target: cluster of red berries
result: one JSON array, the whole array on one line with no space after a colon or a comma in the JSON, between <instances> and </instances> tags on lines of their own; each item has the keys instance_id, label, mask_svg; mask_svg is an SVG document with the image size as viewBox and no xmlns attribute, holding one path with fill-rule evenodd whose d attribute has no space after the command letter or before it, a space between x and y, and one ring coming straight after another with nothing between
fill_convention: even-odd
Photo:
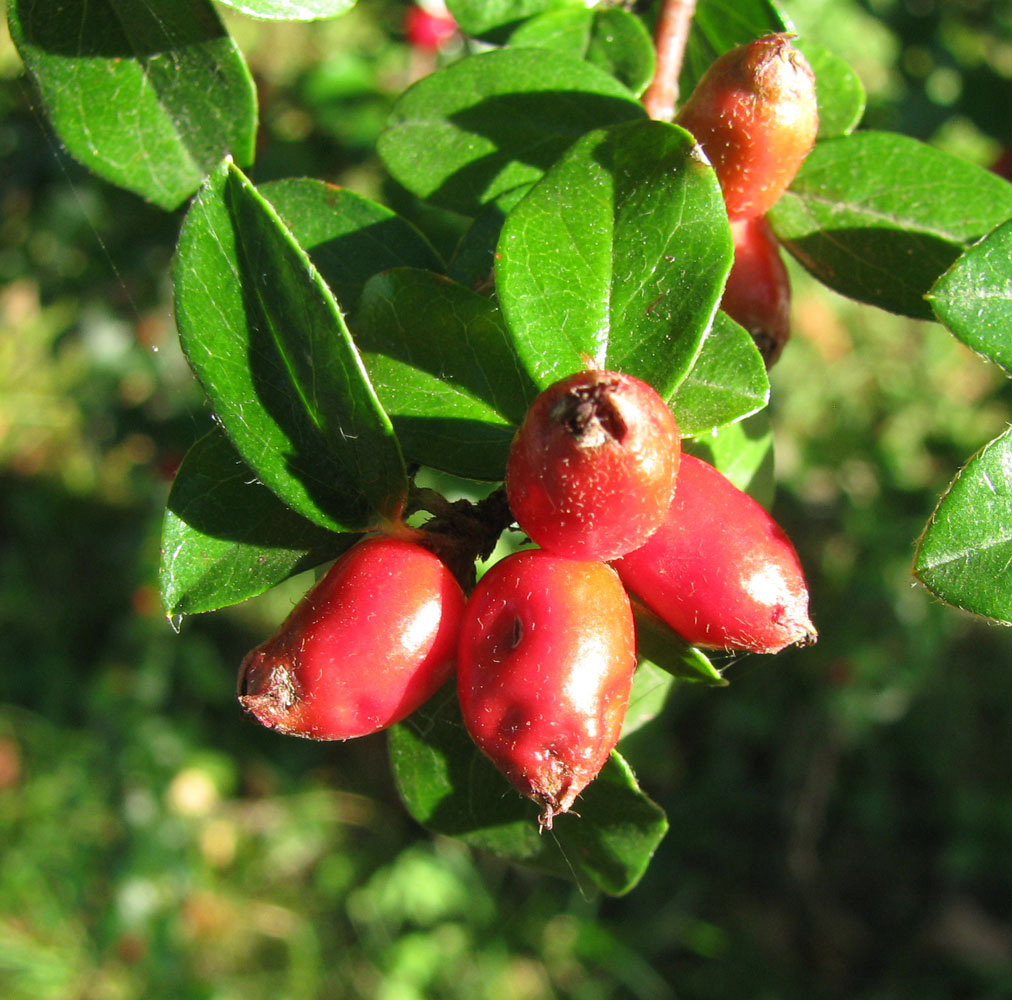
<instances>
[{"instance_id":1,"label":"cluster of red berries","mask_svg":"<svg viewBox=\"0 0 1012 1000\"><path fill-rule=\"evenodd\" d=\"M815 77L806 59L792 43L790 34L771 34L726 52L710 66L679 113L675 121L692 133L712 163L722 190L734 240L735 258L720 307L752 334L768 366L778 358L789 335L790 284L778 247L765 217L790 184L815 141L818 130L818 112Z\"/></svg>"},{"instance_id":2,"label":"cluster of red berries","mask_svg":"<svg viewBox=\"0 0 1012 1000\"><path fill-rule=\"evenodd\" d=\"M519 550L492 565L467 597L453 572L416 531L415 538L382 535L366 538L342 556L296 608L277 634L246 656L239 674L240 701L261 723L284 732L319 739L346 739L386 728L411 714L455 673L463 719L474 741L520 792L540 804L542 827L568 808L600 770L619 739L637 660L631 593L690 644L767 653L814 639L805 581L793 546L764 509L708 464L681 452L678 427L667 405L649 385L623 373L589 369L563 379L540 393L513 438L504 487L512 516L539 548Z\"/></svg>"}]
</instances>

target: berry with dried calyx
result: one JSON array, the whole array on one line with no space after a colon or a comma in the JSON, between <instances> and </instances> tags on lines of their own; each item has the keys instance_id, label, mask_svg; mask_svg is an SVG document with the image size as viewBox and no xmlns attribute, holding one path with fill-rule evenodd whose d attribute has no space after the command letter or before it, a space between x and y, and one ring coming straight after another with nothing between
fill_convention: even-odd
<instances>
[{"instance_id":1,"label":"berry with dried calyx","mask_svg":"<svg viewBox=\"0 0 1012 1000\"><path fill-rule=\"evenodd\" d=\"M456 645L465 599L459 583L435 554L413 541L380 536L365 539L346 552L303 598L275 635L246 655L240 668L238 690L240 704L266 726L288 734L321 740L341 740L365 735L393 725L418 708L451 676L455 663Z\"/></svg>"},{"instance_id":2,"label":"berry with dried calyx","mask_svg":"<svg viewBox=\"0 0 1012 1000\"><path fill-rule=\"evenodd\" d=\"M611 560L643 543L662 521L673 494L680 453L678 426L669 408L653 388L628 374L588 368L552 384L535 399L514 438L508 460L505 483L510 506L521 528L541 547L553 553L575 559Z\"/></svg>"},{"instance_id":3,"label":"berry with dried calyx","mask_svg":"<svg viewBox=\"0 0 1012 1000\"><path fill-rule=\"evenodd\" d=\"M626 710L636 661L633 617L628 597L616 573L604 563L564 559L540 550L526 550L504 558L487 572L468 601L460 639L458 658L458 692L465 725L478 747L490 758L516 789L542 806L540 825L551 829L554 816L569 810L578 795L598 774L618 740Z\"/></svg>"}]
</instances>

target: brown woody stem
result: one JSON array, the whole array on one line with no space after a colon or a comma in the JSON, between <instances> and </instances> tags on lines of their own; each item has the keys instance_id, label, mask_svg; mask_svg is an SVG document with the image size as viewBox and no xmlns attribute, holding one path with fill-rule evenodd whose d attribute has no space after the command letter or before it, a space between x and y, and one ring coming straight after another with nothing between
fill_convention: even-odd
<instances>
[{"instance_id":1,"label":"brown woody stem","mask_svg":"<svg viewBox=\"0 0 1012 1000\"><path fill-rule=\"evenodd\" d=\"M678 82L689 32L696 5L696 0L663 0L654 29L654 41L656 53L656 69L654 78L641 99L651 119L670 121L674 118L676 104L679 96Z\"/></svg>"}]
</instances>

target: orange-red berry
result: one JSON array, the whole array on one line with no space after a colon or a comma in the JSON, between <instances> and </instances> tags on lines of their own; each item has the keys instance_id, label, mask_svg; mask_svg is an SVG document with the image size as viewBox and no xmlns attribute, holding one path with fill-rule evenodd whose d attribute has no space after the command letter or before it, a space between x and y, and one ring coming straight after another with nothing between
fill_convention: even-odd
<instances>
[{"instance_id":1,"label":"orange-red berry","mask_svg":"<svg viewBox=\"0 0 1012 1000\"><path fill-rule=\"evenodd\" d=\"M818 113L814 75L805 57L792 45L789 34L772 34L725 52L708 69L677 116L675 121L694 135L714 167L723 192L728 215L731 219L764 215L787 189L814 143L818 129Z\"/></svg>"}]
</instances>

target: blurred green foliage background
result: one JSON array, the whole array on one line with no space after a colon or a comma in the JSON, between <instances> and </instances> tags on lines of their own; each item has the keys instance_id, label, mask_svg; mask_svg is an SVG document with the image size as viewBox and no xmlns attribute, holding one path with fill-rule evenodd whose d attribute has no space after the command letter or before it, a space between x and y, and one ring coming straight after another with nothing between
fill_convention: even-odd
<instances>
[{"instance_id":1,"label":"blurred green foliage background","mask_svg":"<svg viewBox=\"0 0 1012 1000\"><path fill-rule=\"evenodd\" d=\"M308 584L304 577L235 609L169 626L157 606L156 575L161 510L175 463L211 420L175 342L167 270L180 220L94 179L61 152L7 37L0 41L0 851L0 995L11 1000L186 1000L666 998L1003 998L1012 996L1012 636L934 602L909 576L914 541L941 491L965 458L1009 423L1009 382L935 325L914 323L851 304L815 286L795 269L795 337L773 374L779 489L775 512L795 539L810 576L820 643L812 649L727 662L728 690L679 689L665 713L623 746L645 789L667 809L673 827L641 885L624 899L603 899L425 834L406 817L390 784L382 736L335 746L282 738L241 719L233 692L242 654L274 628ZM263 125L255 180L303 174L340 182L418 217L447 246L460 227L421 209L385 184L372 151L389 102L421 68L400 37L403 4L365 0L347 18L307 25L267 25L225 14L259 81ZM987 164L1012 140L1012 3L980 0L800 0L786 5L801 28L854 63L870 91L867 126L897 129Z\"/></svg>"}]
</instances>

